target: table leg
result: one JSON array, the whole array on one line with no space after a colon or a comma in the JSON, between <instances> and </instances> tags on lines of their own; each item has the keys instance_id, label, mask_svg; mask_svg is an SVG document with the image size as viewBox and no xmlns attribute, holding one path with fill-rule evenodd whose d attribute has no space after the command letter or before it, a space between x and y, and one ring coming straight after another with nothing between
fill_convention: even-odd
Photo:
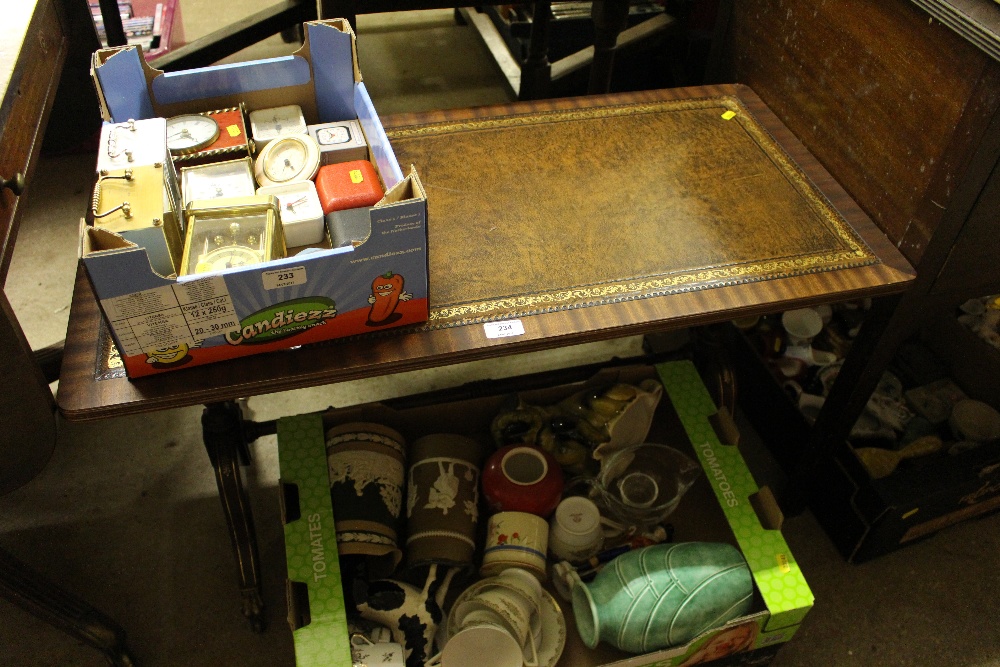
<instances>
[{"instance_id":1,"label":"table leg","mask_svg":"<svg viewBox=\"0 0 1000 667\"><path fill-rule=\"evenodd\" d=\"M250 465L249 444L241 404L235 401L207 404L202 416L203 439L214 469L221 501L239 571L242 611L255 632L262 632L265 626L263 613L264 609L259 572L259 559L255 528L247 493L243 485L241 465Z\"/></svg>"},{"instance_id":2,"label":"table leg","mask_svg":"<svg viewBox=\"0 0 1000 667\"><path fill-rule=\"evenodd\" d=\"M549 26L551 15L551 2L536 2L533 6L532 22L527 55L521 70L520 88L518 94L518 100L530 100L549 98L551 78L551 64L548 59Z\"/></svg>"},{"instance_id":3,"label":"table leg","mask_svg":"<svg viewBox=\"0 0 1000 667\"><path fill-rule=\"evenodd\" d=\"M628 19L629 4L628 0L607 0L592 3L591 15L595 30L594 56L588 86L588 94L598 94L610 92L616 46L619 35L626 27Z\"/></svg>"},{"instance_id":4,"label":"table leg","mask_svg":"<svg viewBox=\"0 0 1000 667\"><path fill-rule=\"evenodd\" d=\"M82 600L59 588L4 550L0 549L0 596L103 653L112 667L130 667L134 664L127 647L125 631L112 620Z\"/></svg>"}]
</instances>

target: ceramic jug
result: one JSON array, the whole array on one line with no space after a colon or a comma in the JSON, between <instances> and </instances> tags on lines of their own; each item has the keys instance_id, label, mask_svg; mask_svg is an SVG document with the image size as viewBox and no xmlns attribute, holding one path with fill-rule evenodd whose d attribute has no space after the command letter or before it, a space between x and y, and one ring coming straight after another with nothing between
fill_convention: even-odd
<instances>
[{"instance_id":1,"label":"ceramic jug","mask_svg":"<svg viewBox=\"0 0 1000 667\"><path fill-rule=\"evenodd\" d=\"M573 611L581 638L590 649L602 641L630 653L644 653L683 644L705 631L745 614L750 610L753 593L752 575L740 551L726 543L686 542L650 546L628 552L616 558L601 570L592 582L584 584L572 569L566 573L570 580Z\"/></svg>"}]
</instances>

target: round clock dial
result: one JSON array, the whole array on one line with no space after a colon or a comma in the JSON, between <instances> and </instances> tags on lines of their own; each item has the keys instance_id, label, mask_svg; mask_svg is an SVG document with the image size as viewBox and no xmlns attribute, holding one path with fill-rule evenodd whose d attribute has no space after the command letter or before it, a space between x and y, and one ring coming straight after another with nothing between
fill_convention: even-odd
<instances>
[{"instance_id":1,"label":"round clock dial","mask_svg":"<svg viewBox=\"0 0 1000 667\"><path fill-rule=\"evenodd\" d=\"M219 137L219 127L216 121L211 117L198 114L189 114L168 118L166 124L167 145L169 152L174 155L181 155L191 153L211 145Z\"/></svg>"},{"instance_id":2,"label":"round clock dial","mask_svg":"<svg viewBox=\"0 0 1000 667\"><path fill-rule=\"evenodd\" d=\"M261 253L246 246L232 245L215 249L199 257L196 269L197 273L216 271L246 266L262 262L263 258Z\"/></svg>"},{"instance_id":3,"label":"round clock dial","mask_svg":"<svg viewBox=\"0 0 1000 667\"><path fill-rule=\"evenodd\" d=\"M280 138L273 141L266 146L258 157L255 166L255 174L260 185L267 186L308 180L314 177L319 166L319 151L315 141L305 135Z\"/></svg>"}]
</instances>

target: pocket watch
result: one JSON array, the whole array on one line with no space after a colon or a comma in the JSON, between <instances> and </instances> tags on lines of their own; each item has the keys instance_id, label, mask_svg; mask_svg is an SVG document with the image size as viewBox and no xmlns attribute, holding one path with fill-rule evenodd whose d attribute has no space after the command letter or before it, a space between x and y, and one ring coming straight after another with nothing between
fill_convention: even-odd
<instances>
[{"instance_id":1,"label":"pocket watch","mask_svg":"<svg viewBox=\"0 0 1000 667\"><path fill-rule=\"evenodd\" d=\"M177 156L193 153L212 144L219 136L220 132L218 123L210 116L199 114L184 114L167 119L167 145L171 154Z\"/></svg>"},{"instance_id":2,"label":"pocket watch","mask_svg":"<svg viewBox=\"0 0 1000 667\"><path fill-rule=\"evenodd\" d=\"M325 232L324 215L315 185L312 181L301 181L294 183L262 187L257 190L257 195L273 195L279 200L279 217L286 244L289 248L318 244L324 240Z\"/></svg>"},{"instance_id":3,"label":"pocket watch","mask_svg":"<svg viewBox=\"0 0 1000 667\"><path fill-rule=\"evenodd\" d=\"M258 149L262 148L266 143L276 138L284 136L307 134L307 125L301 107L297 105L287 105L285 106L256 110L249 113L252 137Z\"/></svg>"},{"instance_id":4,"label":"pocket watch","mask_svg":"<svg viewBox=\"0 0 1000 667\"><path fill-rule=\"evenodd\" d=\"M197 200L190 203L187 209L188 226L181 265L181 275L221 271L253 265L284 257L286 252L284 237L278 219L278 199L272 196L263 195L230 199L225 201Z\"/></svg>"},{"instance_id":5,"label":"pocket watch","mask_svg":"<svg viewBox=\"0 0 1000 667\"><path fill-rule=\"evenodd\" d=\"M269 186L313 179L319 167L319 149L314 140L306 134L278 138L268 143L259 154L254 164L254 172L260 186Z\"/></svg>"},{"instance_id":6,"label":"pocket watch","mask_svg":"<svg viewBox=\"0 0 1000 667\"><path fill-rule=\"evenodd\" d=\"M181 188L184 207L194 200L201 200L251 196L255 194L256 186L253 175L251 158L249 156L241 159L191 166L181 167Z\"/></svg>"},{"instance_id":7,"label":"pocket watch","mask_svg":"<svg viewBox=\"0 0 1000 667\"><path fill-rule=\"evenodd\" d=\"M167 137L168 147L175 162L185 165L200 164L243 156L250 156L253 152L253 145L247 133L244 107L241 103L239 106L191 114L180 115L167 119Z\"/></svg>"},{"instance_id":8,"label":"pocket watch","mask_svg":"<svg viewBox=\"0 0 1000 667\"><path fill-rule=\"evenodd\" d=\"M368 159L368 148L367 143L358 121L354 120L348 120L308 126L309 134L318 144L320 152L320 160L322 165L334 163Z\"/></svg>"}]
</instances>

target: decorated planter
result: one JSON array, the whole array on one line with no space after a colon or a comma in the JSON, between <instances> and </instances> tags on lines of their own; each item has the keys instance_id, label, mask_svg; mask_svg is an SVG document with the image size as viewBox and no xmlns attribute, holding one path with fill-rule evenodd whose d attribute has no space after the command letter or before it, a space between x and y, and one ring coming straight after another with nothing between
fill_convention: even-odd
<instances>
[{"instance_id":1,"label":"decorated planter","mask_svg":"<svg viewBox=\"0 0 1000 667\"><path fill-rule=\"evenodd\" d=\"M334 512L339 554L343 556L359 555L368 557L368 570L376 577L389 576L403 557L398 545L399 522L401 518L405 477L406 451L404 438L395 430L378 424L356 422L341 425L326 431L326 444L331 496Z\"/></svg>"}]
</instances>

